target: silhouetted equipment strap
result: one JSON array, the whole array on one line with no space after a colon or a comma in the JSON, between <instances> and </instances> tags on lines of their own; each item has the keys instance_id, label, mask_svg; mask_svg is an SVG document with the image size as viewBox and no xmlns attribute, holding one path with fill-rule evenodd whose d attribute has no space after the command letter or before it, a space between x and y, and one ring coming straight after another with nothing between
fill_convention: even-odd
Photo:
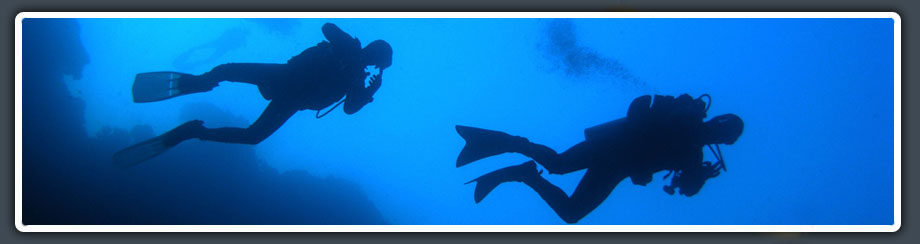
<instances>
[{"instance_id":1,"label":"silhouetted equipment strap","mask_svg":"<svg viewBox=\"0 0 920 244\"><path fill-rule=\"evenodd\" d=\"M720 149L718 144L715 144L716 149L714 150L712 144L707 145L717 159L717 163L714 165L716 170L722 169L723 170L727 172L727 169ZM703 97L707 97L709 101L708 100L707 105L704 111L704 112L708 112L708 111L712 104L712 99L710 95L708 94L702 94L696 99L702 99Z\"/></svg>"},{"instance_id":2,"label":"silhouetted equipment strap","mask_svg":"<svg viewBox=\"0 0 920 244\"><path fill-rule=\"evenodd\" d=\"M722 170L727 172L727 168L724 161L721 151L718 144L715 144L716 149L714 150L712 144L707 145L712 152L716 158L718 162L714 165L716 170L722 169Z\"/></svg>"},{"instance_id":3,"label":"silhouetted equipment strap","mask_svg":"<svg viewBox=\"0 0 920 244\"><path fill-rule=\"evenodd\" d=\"M317 119L324 117L326 115L332 111L336 108L343 103L344 103L345 99L344 97L343 99L336 104L330 109L321 115L320 116L320 111L322 110L317 110L316 115L315 115Z\"/></svg>"}]
</instances>

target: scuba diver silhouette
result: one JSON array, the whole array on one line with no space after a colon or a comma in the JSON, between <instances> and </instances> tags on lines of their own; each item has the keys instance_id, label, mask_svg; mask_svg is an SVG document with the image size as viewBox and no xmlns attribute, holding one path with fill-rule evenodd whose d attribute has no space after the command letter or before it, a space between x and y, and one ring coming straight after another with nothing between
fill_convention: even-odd
<instances>
[{"instance_id":1,"label":"scuba diver silhouette","mask_svg":"<svg viewBox=\"0 0 920 244\"><path fill-rule=\"evenodd\" d=\"M343 111L347 114L353 114L372 101L372 97L381 86L383 70L392 64L392 49L387 42L380 40L373 41L363 48L359 40L346 33L333 24L328 23L322 26L322 31L327 41L323 41L293 57L283 64L265 63L230 63L220 65L201 75L193 75L175 72L154 72L137 74L133 88L134 101L139 103L158 101L182 95L210 91L222 81L244 82L258 86L261 95L270 102L258 119L247 128L205 128L201 120L189 121L163 134L115 153L113 159L116 164L123 166L131 166L150 159L183 141L194 138L227 143L257 144L275 132L296 112L309 109L317 111L316 117L320 118L344 103ZM364 70L369 66L375 66L379 73L370 77L369 85L365 88L365 80L370 74ZM321 110L338 102L326 112L320 115Z\"/></svg>"},{"instance_id":2,"label":"scuba diver silhouette","mask_svg":"<svg viewBox=\"0 0 920 244\"><path fill-rule=\"evenodd\" d=\"M532 143L526 138L501 132L457 125L455 130L466 142L457 159L457 168L484 158L508 152L519 153L533 159L522 164L501 169L488 173L467 183L477 182L473 199L478 203L496 187L503 182L522 182L530 187L567 223L575 223L599 206L609 195L618 183L628 177L637 185L645 185L651 181L653 173L665 170L671 171L664 178L672 177L671 185L663 187L666 193L673 195L677 187L680 195L691 196L697 194L705 182L726 169L718 144L732 145L743 132L743 121L735 114L726 114L715 117L704 123L709 106L702 101L702 97L708 97L711 106L711 97L703 95L696 99L684 94L678 97L656 95L652 104L652 97L647 95L636 98L630 105L626 117L585 129L585 140L560 153L544 145ZM537 170L535 162L540 164L551 174L564 174L584 169L588 169L571 196L542 177L542 171ZM717 163L703 162L702 148L706 144L716 156ZM716 144L718 150L713 150L711 144Z\"/></svg>"}]
</instances>

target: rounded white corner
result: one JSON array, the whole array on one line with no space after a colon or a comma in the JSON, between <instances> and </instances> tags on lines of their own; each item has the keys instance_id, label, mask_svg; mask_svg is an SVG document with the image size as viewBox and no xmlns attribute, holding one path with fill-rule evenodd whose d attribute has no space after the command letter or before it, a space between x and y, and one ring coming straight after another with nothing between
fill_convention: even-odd
<instances>
[{"instance_id":1,"label":"rounded white corner","mask_svg":"<svg viewBox=\"0 0 920 244\"><path fill-rule=\"evenodd\" d=\"M890 229L887 230L890 232L898 232L900 230L901 226L901 222L896 220L891 226Z\"/></svg>"},{"instance_id":2,"label":"rounded white corner","mask_svg":"<svg viewBox=\"0 0 920 244\"><path fill-rule=\"evenodd\" d=\"M895 12L888 12L887 14L889 18L893 19L896 25L897 24L901 23L901 17L899 13Z\"/></svg>"},{"instance_id":3,"label":"rounded white corner","mask_svg":"<svg viewBox=\"0 0 920 244\"><path fill-rule=\"evenodd\" d=\"M30 232L29 228L20 221L16 221L14 224L17 231L22 232Z\"/></svg>"},{"instance_id":4,"label":"rounded white corner","mask_svg":"<svg viewBox=\"0 0 920 244\"><path fill-rule=\"evenodd\" d=\"M17 23L21 23L24 18L27 18L27 16L25 16L30 14L27 12L20 12L18 13L17 13L15 18L16 22Z\"/></svg>"}]
</instances>

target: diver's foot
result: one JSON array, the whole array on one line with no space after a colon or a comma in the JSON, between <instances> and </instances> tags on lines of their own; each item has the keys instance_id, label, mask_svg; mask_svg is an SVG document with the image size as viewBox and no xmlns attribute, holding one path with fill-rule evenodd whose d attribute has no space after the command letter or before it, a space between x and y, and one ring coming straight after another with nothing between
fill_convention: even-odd
<instances>
[{"instance_id":1,"label":"diver's foot","mask_svg":"<svg viewBox=\"0 0 920 244\"><path fill-rule=\"evenodd\" d=\"M533 177L538 177L543 172L537 171L535 161L529 161L520 165L503 168L486 174L471 181L466 183L467 184L474 182L477 182L474 194L474 199L476 203L480 202L493 190L501 183L514 181L521 182L529 179Z\"/></svg>"},{"instance_id":2,"label":"diver's foot","mask_svg":"<svg viewBox=\"0 0 920 244\"><path fill-rule=\"evenodd\" d=\"M484 158L508 152L516 152L522 150L526 145L530 143L527 139L519 136L512 136L503 132L483 129L472 127L458 125L454 127L458 133L466 142L464 147L459 154L455 165L459 167Z\"/></svg>"},{"instance_id":3,"label":"diver's foot","mask_svg":"<svg viewBox=\"0 0 920 244\"><path fill-rule=\"evenodd\" d=\"M182 94L186 94L210 91L218 85L219 81L208 79L203 76L199 75L182 75L178 80L178 88Z\"/></svg>"},{"instance_id":4,"label":"diver's foot","mask_svg":"<svg viewBox=\"0 0 920 244\"><path fill-rule=\"evenodd\" d=\"M185 123L167 132L162 135L164 144L169 147L173 146L185 140L199 137L204 130L203 121L199 120L193 120Z\"/></svg>"},{"instance_id":5,"label":"diver's foot","mask_svg":"<svg viewBox=\"0 0 920 244\"><path fill-rule=\"evenodd\" d=\"M188 139L197 137L204 129L202 120L194 120L185 123L159 136L152 138L116 152L113 156L113 160L114 164L123 167L130 167L148 160L166 151L181 142Z\"/></svg>"}]
</instances>

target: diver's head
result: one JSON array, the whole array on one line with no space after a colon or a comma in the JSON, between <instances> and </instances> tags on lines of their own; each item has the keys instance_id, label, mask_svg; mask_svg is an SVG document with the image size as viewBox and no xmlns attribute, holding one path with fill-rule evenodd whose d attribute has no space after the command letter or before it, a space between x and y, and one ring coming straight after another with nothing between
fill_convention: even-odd
<instances>
[{"instance_id":1,"label":"diver's head","mask_svg":"<svg viewBox=\"0 0 920 244\"><path fill-rule=\"evenodd\" d=\"M706 133L706 137L705 144L724 144L731 145L739 138L743 131L744 125L742 120L737 115L731 114L726 114L717 116L705 123Z\"/></svg>"},{"instance_id":2,"label":"diver's head","mask_svg":"<svg viewBox=\"0 0 920 244\"><path fill-rule=\"evenodd\" d=\"M370 43L362 49L362 54L367 65L374 65L378 68L382 70L388 67L392 64L392 56L393 52L391 46L386 42L382 40L377 40Z\"/></svg>"}]
</instances>

